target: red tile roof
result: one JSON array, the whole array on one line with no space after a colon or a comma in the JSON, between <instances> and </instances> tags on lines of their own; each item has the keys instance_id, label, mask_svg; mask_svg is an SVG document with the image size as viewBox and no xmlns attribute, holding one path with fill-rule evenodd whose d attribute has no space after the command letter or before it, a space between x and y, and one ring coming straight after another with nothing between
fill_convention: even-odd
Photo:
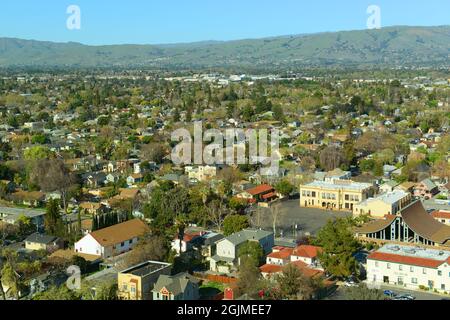
<instances>
[{"instance_id":1,"label":"red tile roof","mask_svg":"<svg viewBox=\"0 0 450 320\"><path fill-rule=\"evenodd\" d=\"M262 273L266 273L270 274L274 273L278 273L282 271L283 266L275 265L266 264L262 266L261 265L260 269Z\"/></svg>"},{"instance_id":2,"label":"red tile roof","mask_svg":"<svg viewBox=\"0 0 450 320\"><path fill-rule=\"evenodd\" d=\"M322 248L320 247L309 245L300 245L293 251L292 255L297 256L311 258L315 258L321 251L322 253Z\"/></svg>"},{"instance_id":3,"label":"red tile roof","mask_svg":"<svg viewBox=\"0 0 450 320\"><path fill-rule=\"evenodd\" d=\"M417 266L431 268L437 268L445 262L442 261L431 259L416 257L405 256L401 255L384 253L380 252L375 252L371 254L366 259L383 261L395 263L402 264Z\"/></svg>"},{"instance_id":4,"label":"red tile roof","mask_svg":"<svg viewBox=\"0 0 450 320\"><path fill-rule=\"evenodd\" d=\"M262 196L263 199L267 199L271 198L276 197L276 194L274 192L270 192L270 193L262 195Z\"/></svg>"},{"instance_id":5,"label":"red tile roof","mask_svg":"<svg viewBox=\"0 0 450 320\"><path fill-rule=\"evenodd\" d=\"M450 211L434 211L432 214L433 217L435 218L450 219Z\"/></svg>"},{"instance_id":6,"label":"red tile roof","mask_svg":"<svg viewBox=\"0 0 450 320\"><path fill-rule=\"evenodd\" d=\"M300 261L290 263L295 266L307 277L314 277L320 275L324 274L323 273L322 271L309 268L304 262ZM260 267L260 271L263 273L272 274L281 273L283 269L286 266L283 266L266 264Z\"/></svg>"},{"instance_id":7,"label":"red tile roof","mask_svg":"<svg viewBox=\"0 0 450 320\"><path fill-rule=\"evenodd\" d=\"M247 190L245 191L254 196L270 192L271 192L275 189L273 187L267 184L264 184Z\"/></svg>"},{"instance_id":8,"label":"red tile roof","mask_svg":"<svg viewBox=\"0 0 450 320\"><path fill-rule=\"evenodd\" d=\"M270 258L281 259L285 260L289 258L291 256L293 249L283 249L282 250L275 252L273 252L267 256Z\"/></svg>"}]
</instances>

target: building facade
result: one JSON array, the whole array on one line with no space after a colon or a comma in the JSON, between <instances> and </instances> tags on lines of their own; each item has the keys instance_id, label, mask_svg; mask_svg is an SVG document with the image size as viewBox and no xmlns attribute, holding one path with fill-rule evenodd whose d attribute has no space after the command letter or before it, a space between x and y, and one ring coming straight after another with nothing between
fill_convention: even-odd
<instances>
[{"instance_id":1,"label":"building facade","mask_svg":"<svg viewBox=\"0 0 450 320\"><path fill-rule=\"evenodd\" d=\"M392 245L386 245L368 256L367 261L367 283L370 285L377 285L388 284L415 290L420 289L426 289L435 291L445 293L450 291L450 251L443 251L432 249L426 249L419 247Z\"/></svg>"},{"instance_id":2,"label":"building facade","mask_svg":"<svg viewBox=\"0 0 450 320\"><path fill-rule=\"evenodd\" d=\"M168 263L152 261L148 261L131 267L118 273L118 297L122 300L152 300L153 297L152 290L160 275L170 275L172 267L172 265Z\"/></svg>"},{"instance_id":3,"label":"building facade","mask_svg":"<svg viewBox=\"0 0 450 320\"><path fill-rule=\"evenodd\" d=\"M354 216L368 215L374 218L382 218L387 215L397 215L400 211L402 209L410 203L412 198L411 194L401 190L394 190L394 191L385 193L378 196L374 198L369 198L361 202L354 206L353 211Z\"/></svg>"},{"instance_id":4,"label":"building facade","mask_svg":"<svg viewBox=\"0 0 450 320\"><path fill-rule=\"evenodd\" d=\"M334 180L330 181L317 181L304 185L300 185L300 207L311 207L332 210L353 211L354 206L360 202L374 195L375 189L372 184L354 182L350 180Z\"/></svg>"}]
</instances>

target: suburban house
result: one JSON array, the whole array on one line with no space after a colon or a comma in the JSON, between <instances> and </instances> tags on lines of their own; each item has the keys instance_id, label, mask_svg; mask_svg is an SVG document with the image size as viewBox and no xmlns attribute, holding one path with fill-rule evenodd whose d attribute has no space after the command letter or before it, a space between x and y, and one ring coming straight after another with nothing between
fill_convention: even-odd
<instances>
[{"instance_id":1,"label":"suburban house","mask_svg":"<svg viewBox=\"0 0 450 320\"><path fill-rule=\"evenodd\" d=\"M11 194L11 200L15 203L22 204L26 206L33 207L39 207L43 204L45 199L45 195L43 192L37 191L26 191L20 190Z\"/></svg>"},{"instance_id":2,"label":"suburban house","mask_svg":"<svg viewBox=\"0 0 450 320\"><path fill-rule=\"evenodd\" d=\"M153 295L153 300L199 300L199 281L195 278L187 273L181 273L173 276L167 275L160 275L152 291Z\"/></svg>"},{"instance_id":3,"label":"suburban house","mask_svg":"<svg viewBox=\"0 0 450 320\"><path fill-rule=\"evenodd\" d=\"M103 213L105 209L105 207L104 205L100 203L90 202L81 202L79 206L81 210L84 214L95 215L97 215Z\"/></svg>"},{"instance_id":4,"label":"suburban house","mask_svg":"<svg viewBox=\"0 0 450 320\"><path fill-rule=\"evenodd\" d=\"M193 249L194 246L200 244L201 239L205 232L199 231L197 232L187 232L183 235L183 239L181 239L180 241L178 233L174 238L171 243L171 248L179 254Z\"/></svg>"},{"instance_id":5,"label":"suburban house","mask_svg":"<svg viewBox=\"0 0 450 320\"><path fill-rule=\"evenodd\" d=\"M430 199L434 196L439 192L439 189L437 185L429 179L426 179L422 181L415 185L414 192L414 196L419 197L425 198L426 199Z\"/></svg>"},{"instance_id":6,"label":"suburban house","mask_svg":"<svg viewBox=\"0 0 450 320\"><path fill-rule=\"evenodd\" d=\"M152 290L160 275L170 275L172 267L172 265L168 263L152 261L147 261L124 270L118 273L118 297L122 300L152 300L153 297Z\"/></svg>"},{"instance_id":7,"label":"suburban house","mask_svg":"<svg viewBox=\"0 0 450 320\"><path fill-rule=\"evenodd\" d=\"M353 211L354 206L358 203L372 196L375 192L374 184L354 182L350 180L316 181L300 186L300 206L335 210Z\"/></svg>"},{"instance_id":8,"label":"suburban house","mask_svg":"<svg viewBox=\"0 0 450 320\"><path fill-rule=\"evenodd\" d=\"M140 173L134 173L127 177L127 182L128 186L132 186L143 181L143 175Z\"/></svg>"},{"instance_id":9,"label":"suburban house","mask_svg":"<svg viewBox=\"0 0 450 320\"><path fill-rule=\"evenodd\" d=\"M190 166L186 166L188 167L185 167L185 173L188 175L189 179L195 179L202 182L212 178L216 177L217 172L217 168L214 166L200 166L196 168Z\"/></svg>"},{"instance_id":10,"label":"suburban house","mask_svg":"<svg viewBox=\"0 0 450 320\"><path fill-rule=\"evenodd\" d=\"M210 271L229 273L238 262L239 248L248 241L254 241L259 243L263 249L264 254L269 254L274 246L274 236L272 232L254 229L246 229L224 238L216 243L217 248L216 250L216 254L210 258Z\"/></svg>"},{"instance_id":11,"label":"suburban house","mask_svg":"<svg viewBox=\"0 0 450 320\"><path fill-rule=\"evenodd\" d=\"M253 188L248 189L238 194L236 197L240 199L245 199L249 203L267 202L276 199L277 197L275 189L271 186L267 184L263 184Z\"/></svg>"},{"instance_id":12,"label":"suburban house","mask_svg":"<svg viewBox=\"0 0 450 320\"><path fill-rule=\"evenodd\" d=\"M379 191L380 193L384 193L393 192L395 189L399 184L396 182L392 180L386 182L379 187Z\"/></svg>"},{"instance_id":13,"label":"suburban house","mask_svg":"<svg viewBox=\"0 0 450 320\"><path fill-rule=\"evenodd\" d=\"M0 207L0 221L11 224L16 224L21 216L24 216L30 218L32 223L35 225L37 229L43 227L44 223L44 218L46 213L45 210L26 208L28 209L18 208L4 207Z\"/></svg>"},{"instance_id":14,"label":"suburban house","mask_svg":"<svg viewBox=\"0 0 450 320\"><path fill-rule=\"evenodd\" d=\"M63 248L64 244L62 240L57 237L38 233L34 233L26 238L24 242L25 242L25 248L29 250L35 250L33 251L43 250L47 251L52 250L57 250Z\"/></svg>"},{"instance_id":15,"label":"suburban house","mask_svg":"<svg viewBox=\"0 0 450 320\"><path fill-rule=\"evenodd\" d=\"M411 194L401 190L395 190L391 192L384 193L374 198L369 198L359 203L354 206L353 211L354 216L368 215L374 218L382 218L387 215L395 215L402 209L410 203L412 199Z\"/></svg>"},{"instance_id":16,"label":"suburban house","mask_svg":"<svg viewBox=\"0 0 450 320\"><path fill-rule=\"evenodd\" d=\"M129 221L128 221L95 231L83 237L82 239L75 243L75 252L99 256L106 258L118 255L132 249L137 243L139 237L149 232L149 228L144 222L139 219L134 219Z\"/></svg>"},{"instance_id":17,"label":"suburban house","mask_svg":"<svg viewBox=\"0 0 450 320\"><path fill-rule=\"evenodd\" d=\"M432 217L438 221L443 224L445 224L450 226L450 211L442 210L438 210L431 213Z\"/></svg>"},{"instance_id":18,"label":"suburban house","mask_svg":"<svg viewBox=\"0 0 450 320\"><path fill-rule=\"evenodd\" d=\"M294 248L284 247L278 246L273 248L273 252L266 257L266 264L260 267L262 275L267 279L273 278L271 277L282 272L283 268L289 264L296 266L305 276L311 277L322 276L323 274L323 270L317 259L318 254L322 251L322 248L310 245L301 245Z\"/></svg>"},{"instance_id":19,"label":"suburban house","mask_svg":"<svg viewBox=\"0 0 450 320\"><path fill-rule=\"evenodd\" d=\"M370 284L380 285L385 284L395 285L403 288L414 289L425 288L443 293L449 291L450 287L450 251L446 251L406 245L394 245L386 245L369 255L367 259L367 282Z\"/></svg>"},{"instance_id":20,"label":"suburban house","mask_svg":"<svg viewBox=\"0 0 450 320\"><path fill-rule=\"evenodd\" d=\"M404 182L399 185L395 187L395 189L402 190L406 192L408 192L412 194L414 193L415 183L407 181L408 182Z\"/></svg>"}]
</instances>

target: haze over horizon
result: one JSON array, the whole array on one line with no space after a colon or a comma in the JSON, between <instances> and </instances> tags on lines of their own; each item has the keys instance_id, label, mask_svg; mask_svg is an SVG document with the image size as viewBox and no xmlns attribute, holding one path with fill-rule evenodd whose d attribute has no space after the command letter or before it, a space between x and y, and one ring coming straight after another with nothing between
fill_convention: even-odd
<instances>
[{"instance_id":1,"label":"haze over horizon","mask_svg":"<svg viewBox=\"0 0 450 320\"><path fill-rule=\"evenodd\" d=\"M265 0L248 0L241 4L238 0L231 0L226 3L204 0L199 0L193 3L179 0L166 1L158 0L146 1L134 0L127 2L99 0L94 2L85 0L63 0L56 4L50 0L35 1L29 0L19 0L4 3L0 12L0 37L27 39L56 42L76 42L89 45L134 44L170 44L209 41L224 41L273 37L327 32L361 30L366 28L366 23L369 16L366 11L369 5L378 5L381 9L381 26L431 26L450 25L450 2L443 0L430 0L425 3L419 0L386 1L349 0L344 3L337 3L333 1L319 0L313 3L295 0L283 0L276 2ZM81 12L81 30L67 30L66 21L69 16L66 12L68 5L79 5Z\"/></svg>"}]
</instances>

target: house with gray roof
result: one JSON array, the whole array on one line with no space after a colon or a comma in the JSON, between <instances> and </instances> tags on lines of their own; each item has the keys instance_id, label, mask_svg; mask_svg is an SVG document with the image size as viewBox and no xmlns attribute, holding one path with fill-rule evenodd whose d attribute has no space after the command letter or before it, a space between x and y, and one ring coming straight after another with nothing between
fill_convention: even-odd
<instances>
[{"instance_id":1,"label":"house with gray roof","mask_svg":"<svg viewBox=\"0 0 450 320\"><path fill-rule=\"evenodd\" d=\"M274 246L274 234L269 231L254 229L246 229L219 240L216 244L216 254L209 259L210 263L210 270L215 272L228 273L235 269L238 263L239 248L248 241L253 241L259 243L265 254L269 254Z\"/></svg>"},{"instance_id":2,"label":"house with gray roof","mask_svg":"<svg viewBox=\"0 0 450 320\"><path fill-rule=\"evenodd\" d=\"M164 275L160 275L152 290L153 296L153 300L199 300L199 280L187 273L180 273L174 276Z\"/></svg>"}]
</instances>

